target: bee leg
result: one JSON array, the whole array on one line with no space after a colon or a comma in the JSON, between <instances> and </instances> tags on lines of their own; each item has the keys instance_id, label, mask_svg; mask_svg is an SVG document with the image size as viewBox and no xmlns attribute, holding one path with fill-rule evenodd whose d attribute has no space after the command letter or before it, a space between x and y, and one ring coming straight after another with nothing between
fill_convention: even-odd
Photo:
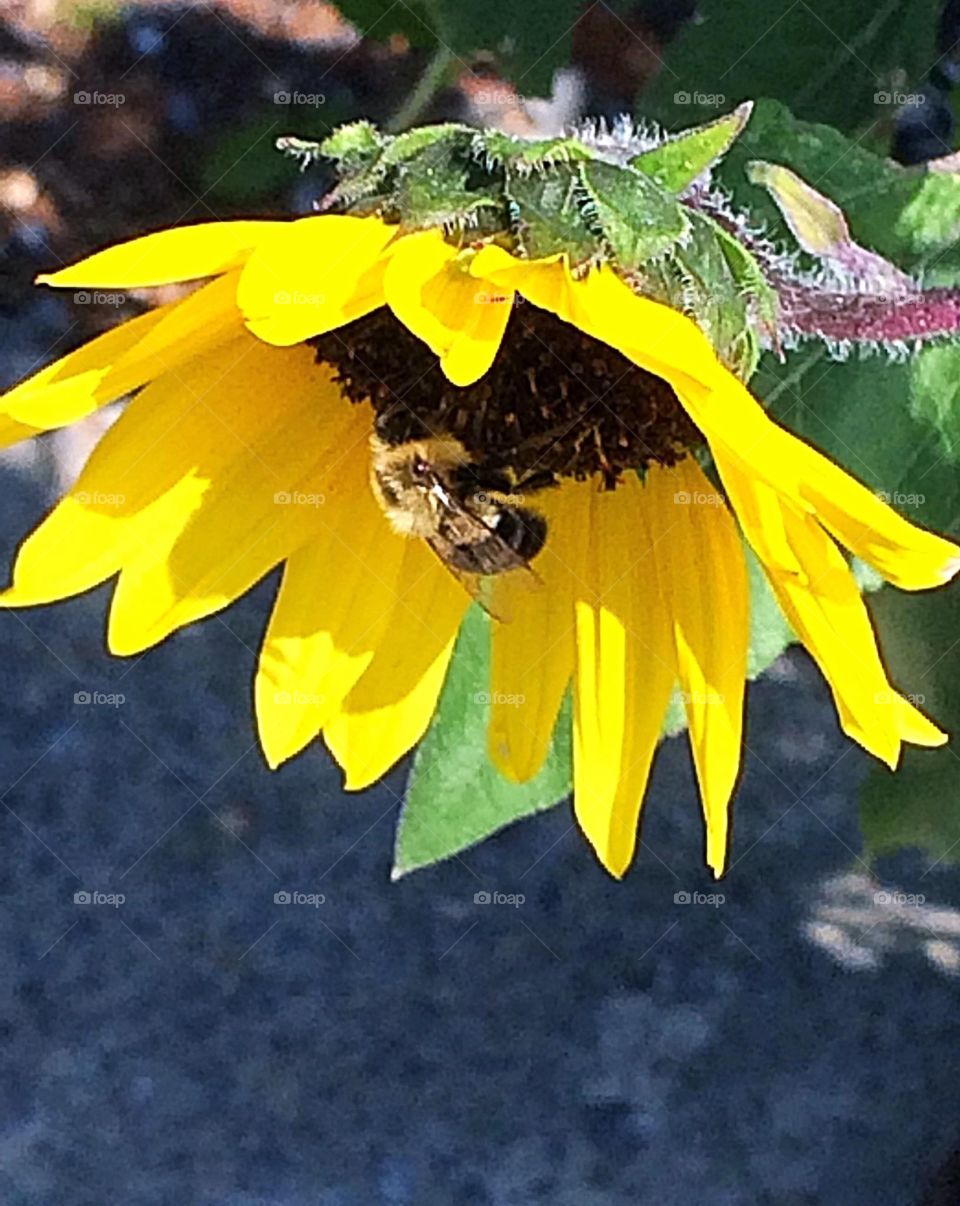
<instances>
[{"instance_id":1,"label":"bee leg","mask_svg":"<svg viewBox=\"0 0 960 1206\"><path fill-rule=\"evenodd\" d=\"M547 469L531 474L521 480L512 488L514 493L521 494L535 493L543 490L557 487L559 482L555 474Z\"/></svg>"},{"instance_id":2,"label":"bee leg","mask_svg":"<svg viewBox=\"0 0 960 1206\"><path fill-rule=\"evenodd\" d=\"M604 481L604 489L608 491L613 490L619 481L620 475L610 464L604 450L599 428L595 425L592 429L598 457Z\"/></svg>"}]
</instances>

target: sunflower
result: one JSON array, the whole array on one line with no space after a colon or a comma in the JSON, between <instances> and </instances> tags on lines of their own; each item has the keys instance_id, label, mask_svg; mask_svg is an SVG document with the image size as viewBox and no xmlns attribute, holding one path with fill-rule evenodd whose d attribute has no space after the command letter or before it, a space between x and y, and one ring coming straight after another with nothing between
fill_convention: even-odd
<instances>
[{"instance_id":1,"label":"sunflower","mask_svg":"<svg viewBox=\"0 0 960 1206\"><path fill-rule=\"evenodd\" d=\"M844 732L892 768L904 742L936 747L946 736L888 682L867 611L841 545L904 590L938 587L959 568L957 546L908 522L862 484L770 418L696 319L642 292L611 256L586 262L568 249L535 256L485 229L411 228L383 206L364 213L325 213L295 220L219 222L159 232L107 249L39 281L60 288L132 290L203 280L193 292L112 329L23 382L0 400L0 442L7 444L68 424L121 397L134 395L71 489L19 549L5 606L35 606L81 593L115 576L107 641L115 655L137 655L182 626L221 610L278 565L283 574L260 654L254 693L257 723L266 759L275 768L321 734L353 791L372 785L419 741L431 721L470 594L423 540L402 535L389 521L371 482L371 432L399 441L419 430L442 431L477 455L498 451L515 476L547 471L553 483L534 497L549 534L533 563L540 589L519 589L511 574L492 582L510 619L491 622L489 757L509 780L528 781L544 763L565 694L573 690L574 812L603 865L620 877L631 862L646 783L671 692L680 687L706 826L706 860L719 875L726 859L729 804L740 769L749 612L743 538L755 552L783 612L827 679Z\"/></svg>"}]
</instances>

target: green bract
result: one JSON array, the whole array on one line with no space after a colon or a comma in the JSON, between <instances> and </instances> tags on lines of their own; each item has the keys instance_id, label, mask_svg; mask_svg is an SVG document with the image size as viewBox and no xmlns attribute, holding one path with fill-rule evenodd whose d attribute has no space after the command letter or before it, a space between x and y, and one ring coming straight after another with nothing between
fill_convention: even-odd
<instances>
[{"instance_id":1,"label":"green bract","mask_svg":"<svg viewBox=\"0 0 960 1206\"><path fill-rule=\"evenodd\" d=\"M777 299L753 253L738 238L734 221L725 225L693 203L708 184L711 170L742 131L752 108L746 104L725 117L670 138L656 139L627 127L610 131L585 130L573 137L528 140L454 123L415 128L397 136L385 136L366 121L343 127L319 145L282 139L283 148L301 156L321 155L336 162L339 180L328 203L354 215L378 211L407 231L441 226L468 239L498 242L528 259L565 253L575 271L589 264L610 263L641 293L689 313L710 336L721 358L744 379L750 376L757 364L759 337L776 326Z\"/></svg>"}]
</instances>

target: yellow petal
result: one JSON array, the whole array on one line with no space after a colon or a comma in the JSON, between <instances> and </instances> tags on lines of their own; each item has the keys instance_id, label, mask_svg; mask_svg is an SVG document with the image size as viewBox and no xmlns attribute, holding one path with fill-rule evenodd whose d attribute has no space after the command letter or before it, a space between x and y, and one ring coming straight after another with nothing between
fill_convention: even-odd
<instances>
[{"instance_id":1,"label":"yellow petal","mask_svg":"<svg viewBox=\"0 0 960 1206\"><path fill-rule=\"evenodd\" d=\"M133 654L155 644L176 629L224 608L298 547L334 526L350 524L341 500L346 478L362 477L369 429L368 413L342 399L327 369L315 363L310 348L274 349L241 329L238 338L147 387L144 400L153 408L148 421L138 411L124 417L153 427L157 440L149 471L155 492L182 492L185 507L162 529L141 522L137 532L138 545L127 553L111 609L108 637L112 653ZM122 480L127 457L121 446L110 465L99 465L99 481ZM183 397L197 400L175 424L170 421ZM359 465L351 475L343 467Z\"/></svg>"},{"instance_id":2,"label":"yellow petal","mask_svg":"<svg viewBox=\"0 0 960 1206\"><path fill-rule=\"evenodd\" d=\"M509 780L522 783L537 774L550 748L557 716L574 668L574 601L579 585L570 569L582 556L584 517L588 506L583 487L568 482L546 493L534 504L548 522L549 534L544 550L536 559L535 569L543 584L538 590L518 581L505 606L499 581L495 586L493 599L497 612L510 615L508 621L492 625L491 644L490 718L487 744L492 761Z\"/></svg>"},{"instance_id":3,"label":"yellow petal","mask_svg":"<svg viewBox=\"0 0 960 1206\"><path fill-rule=\"evenodd\" d=\"M209 434L207 449L183 438L183 421L202 404L175 378L165 378L142 392L99 442L74 487L22 545L15 562L12 587L0 599L5 606L25 606L41 604L83 592L111 577L123 564L143 556L145 550L165 548L171 533L179 532L198 507L210 480L192 469L199 457L214 455L223 439L223 428ZM219 356L236 356L237 349L227 344ZM180 472L169 473L171 463L178 463Z\"/></svg>"},{"instance_id":4,"label":"yellow petal","mask_svg":"<svg viewBox=\"0 0 960 1206\"><path fill-rule=\"evenodd\" d=\"M250 330L265 342L287 347L357 319L383 304L383 264L380 256L398 229L374 217L323 215L275 225L270 237L262 241L244 268L236 298Z\"/></svg>"},{"instance_id":5,"label":"yellow petal","mask_svg":"<svg viewBox=\"0 0 960 1206\"><path fill-rule=\"evenodd\" d=\"M0 606L13 607L40 605L72 596L93 588L114 575L132 551L139 547L135 532L135 519L161 531L170 523L182 522L179 516L197 506L204 486L196 481L183 482L180 488L156 500L139 515L127 509L127 501L122 495L111 493L89 493L84 487L91 477L82 475L76 486L23 542L16 557L11 587L0 596ZM116 426L107 434L94 454L95 459ZM92 461L88 470L91 475L97 472Z\"/></svg>"},{"instance_id":6,"label":"yellow petal","mask_svg":"<svg viewBox=\"0 0 960 1206\"><path fill-rule=\"evenodd\" d=\"M244 329L235 298L240 273L234 270L199 288L183 300L164 308L160 320L116 362L114 373L117 381L128 389L136 387L126 383L133 380L136 385L170 371L221 343L233 338Z\"/></svg>"},{"instance_id":7,"label":"yellow petal","mask_svg":"<svg viewBox=\"0 0 960 1206\"><path fill-rule=\"evenodd\" d=\"M184 473L172 477L163 470L178 456L189 464L205 450L184 444L179 432L186 417L203 404L175 378L167 378L143 391L100 440L74 487L22 545L15 562L12 587L0 598L0 604L11 606L36 605L77 594L103 582L143 548L162 546L166 533L179 530L196 509L209 483L200 473ZM241 353L239 338L251 339L241 331L236 342L216 351L217 363L229 363ZM223 438L223 428L217 429L217 442Z\"/></svg>"},{"instance_id":8,"label":"yellow petal","mask_svg":"<svg viewBox=\"0 0 960 1206\"><path fill-rule=\"evenodd\" d=\"M553 258L526 262L512 258L500 248L489 246L477 253L471 271L500 285L514 288L532 303L557 315L587 334L615 348L642 367L668 380L676 374L714 387L723 370L708 339L690 318L662 303L638 296L607 265L590 271L582 278L575 281L565 260Z\"/></svg>"},{"instance_id":9,"label":"yellow petal","mask_svg":"<svg viewBox=\"0 0 960 1206\"><path fill-rule=\"evenodd\" d=\"M901 727L906 718L883 669L868 613L850 569L831 537L820 527L815 518L796 509L790 502L767 498L762 504L746 505L743 499L769 492L769 486L735 468L718 461L726 488L747 536L762 563L782 610L829 683L844 732L894 769L899 759ZM768 547L764 528L754 526L754 516L768 514L776 506L780 507L782 527L804 572L803 579L781 568Z\"/></svg>"},{"instance_id":10,"label":"yellow petal","mask_svg":"<svg viewBox=\"0 0 960 1206\"><path fill-rule=\"evenodd\" d=\"M261 654L256 684L256 708L262 744L269 764L274 768L313 740L370 663L389 617L401 559L395 538L381 523L375 532L362 528L345 556L340 537L332 533L296 551L289 560Z\"/></svg>"},{"instance_id":11,"label":"yellow petal","mask_svg":"<svg viewBox=\"0 0 960 1206\"><path fill-rule=\"evenodd\" d=\"M903 589L919 589L943 584L960 569L960 547L909 523L839 467L771 420L743 384L719 362L708 339L690 318L659 303L638 296L606 266L574 281L563 261L520 262L492 245L476 255L472 271L515 286L525 297L623 353L636 364L668 380L717 455L764 479L774 490L789 497L800 510L816 510L826 527L849 549Z\"/></svg>"},{"instance_id":12,"label":"yellow petal","mask_svg":"<svg viewBox=\"0 0 960 1206\"><path fill-rule=\"evenodd\" d=\"M114 288L140 288L194 280L224 272L243 263L253 248L281 224L274 221L242 221L213 222L159 231L103 250L59 271L38 276L38 283L61 287Z\"/></svg>"},{"instance_id":13,"label":"yellow petal","mask_svg":"<svg viewBox=\"0 0 960 1206\"><path fill-rule=\"evenodd\" d=\"M468 261L457 255L457 250L444 242L440 231L432 230L409 236L399 241L389 259L384 276L384 289L387 302L395 315L410 331L425 342L440 359L444 373L453 384L464 387L480 379L489 369L499 349L514 300L513 289L504 289L471 275Z\"/></svg>"},{"instance_id":14,"label":"yellow petal","mask_svg":"<svg viewBox=\"0 0 960 1206\"><path fill-rule=\"evenodd\" d=\"M342 426L328 436L330 384L308 349L272 350L241 329L234 338L148 386L100 441L74 488L25 542L16 561L13 586L1 600L6 605L33 605L84 591L125 568L111 612L110 639L114 652L137 652L181 624L217 609L246 588L319 523L319 509L306 504L273 505L274 495L294 490L329 445L335 444L337 459L357 448L365 457L366 429L358 407L350 416L358 425L353 443L343 438Z\"/></svg>"},{"instance_id":15,"label":"yellow petal","mask_svg":"<svg viewBox=\"0 0 960 1206\"><path fill-rule=\"evenodd\" d=\"M948 741L948 735L942 731L934 724L909 700L900 695L895 695L894 706L899 733L903 741L924 747L940 747Z\"/></svg>"},{"instance_id":16,"label":"yellow petal","mask_svg":"<svg viewBox=\"0 0 960 1206\"><path fill-rule=\"evenodd\" d=\"M726 860L729 803L738 776L741 758L744 690L749 632L749 604L748 585L741 538L723 498L691 457L671 469L651 468L646 475L647 515L652 529L667 609L672 621L680 683L689 727L689 735L707 829L707 863L719 876Z\"/></svg>"},{"instance_id":17,"label":"yellow petal","mask_svg":"<svg viewBox=\"0 0 960 1206\"><path fill-rule=\"evenodd\" d=\"M788 537L785 521L784 501L776 490L771 488L751 490L736 490L736 482L730 487L730 475L736 468L742 477L752 476L740 463L738 459L731 457L724 450L715 452L714 457L723 486L735 508L741 526L747 534L763 532L765 565L770 569L776 568L789 575L799 584L807 584L807 576Z\"/></svg>"},{"instance_id":18,"label":"yellow petal","mask_svg":"<svg viewBox=\"0 0 960 1206\"><path fill-rule=\"evenodd\" d=\"M916 590L944 584L960 569L960 547L909 522L868 489L825 456L771 420L740 382L726 371L717 389L710 391L677 377L672 383L688 412L705 433L719 462L736 465L741 474L757 476L778 493L789 498L798 509L816 513L823 524L842 544L901 589Z\"/></svg>"},{"instance_id":19,"label":"yellow petal","mask_svg":"<svg viewBox=\"0 0 960 1206\"><path fill-rule=\"evenodd\" d=\"M595 486L585 485L584 525L586 541L581 560L573 569L584 586L576 603L577 660L574 681L574 804L578 820L604 866L617 877L624 875L634 852L638 819L651 763L660 734L664 712L676 674L673 639L659 581L658 557L649 528L643 488L636 477L629 474L615 492L598 492Z\"/></svg>"},{"instance_id":20,"label":"yellow petal","mask_svg":"<svg viewBox=\"0 0 960 1206\"><path fill-rule=\"evenodd\" d=\"M821 522L849 550L871 565L889 581L905 590L918 590L938 586L950 580L960 569L960 548L954 543L909 522L875 494L814 449L784 432L781 462L795 457L801 496L814 507Z\"/></svg>"},{"instance_id":21,"label":"yellow petal","mask_svg":"<svg viewBox=\"0 0 960 1206\"><path fill-rule=\"evenodd\" d=\"M163 321L175 307L164 306L130 320L104 333L48 366L13 388L0 398L0 414L16 423L43 430L64 426L77 420L142 384L147 379L145 365L134 371L117 371L120 360Z\"/></svg>"},{"instance_id":22,"label":"yellow petal","mask_svg":"<svg viewBox=\"0 0 960 1206\"><path fill-rule=\"evenodd\" d=\"M324 740L345 772L345 789L358 791L377 781L422 738L433 716L459 627L470 599L423 543L411 540L406 543L404 562L398 582L398 595L379 644L370 665L346 699L339 715L324 727Z\"/></svg>"},{"instance_id":23,"label":"yellow petal","mask_svg":"<svg viewBox=\"0 0 960 1206\"><path fill-rule=\"evenodd\" d=\"M0 399L0 411L41 431L64 426L142 386L146 381L167 371L236 334L242 328L234 300L238 273L230 273L196 291L183 301L166 305L115 327L29 378Z\"/></svg>"},{"instance_id":24,"label":"yellow petal","mask_svg":"<svg viewBox=\"0 0 960 1206\"><path fill-rule=\"evenodd\" d=\"M41 429L18 423L0 413L0 449L4 449L22 441L33 437L41 433Z\"/></svg>"},{"instance_id":25,"label":"yellow petal","mask_svg":"<svg viewBox=\"0 0 960 1206\"><path fill-rule=\"evenodd\" d=\"M392 618L407 542L391 530L370 492L366 476L366 446L346 460L338 475L339 496L324 510L325 526L310 543L301 547L289 558L260 655L255 688L256 709L261 741L269 764L274 767L300 751L341 708L342 702L369 665L382 640L401 639L387 631Z\"/></svg>"}]
</instances>

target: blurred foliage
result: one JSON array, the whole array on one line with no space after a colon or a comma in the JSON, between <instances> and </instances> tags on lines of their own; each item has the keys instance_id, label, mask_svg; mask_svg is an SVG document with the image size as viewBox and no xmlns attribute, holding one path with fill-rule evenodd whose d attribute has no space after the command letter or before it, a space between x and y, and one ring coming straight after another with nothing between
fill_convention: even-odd
<instances>
[{"instance_id":1,"label":"blurred foliage","mask_svg":"<svg viewBox=\"0 0 960 1206\"><path fill-rule=\"evenodd\" d=\"M721 167L721 178L739 208L744 208L761 221L772 237L786 245L794 243L778 209L764 189L750 183L745 169L751 160L764 160L788 166L844 210L855 239L909 270L923 270L929 284L933 272L946 283L960 267L960 175L930 171L924 167L902 168L827 125L802 121L776 101L760 101L742 137L734 144Z\"/></svg>"},{"instance_id":2,"label":"blurred foliage","mask_svg":"<svg viewBox=\"0 0 960 1206\"><path fill-rule=\"evenodd\" d=\"M938 59L935 33L941 0L802 0L766 0L699 0L700 22L687 26L672 49L652 91L644 98L642 110L673 128L701 120L748 98L780 99L803 119L826 122L846 132L860 132L893 119L895 105L875 101L875 94L913 90ZM692 99L678 106L676 94L686 94Z\"/></svg>"},{"instance_id":3,"label":"blurred foliage","mask_svg":"<svg viewBox=\"0 0 960 1206\"><path fill-rule=\"evenodd\" d=\"M119 6L116 0L62 0L58 7L59 17L75 29L89 33L98 25L119 19Z\"/></svg>"},{"instance_id":4,"label":"blurred foliage","mask_svg":"<svg viewBox=\"0 0 960 1206\"><path fill-rule=\"evenodd\" d=\"M883 591L875 600L873 609L884 653L895 681L901 682L921 709L931 715L953 740L937 751L905 749L902 765L895 774L880 766L872 767L861 792L860 822L868 855L878 856L906 847L919 848L936 861L960 862L960 759L955 748L960 729L960 588L955 584L934 594L907 595L894 591Z\"/></svg>"},{"instance_id":5,"label":"blurred foliage","mask_svg":"<svg viewBox=\"0 0 960 1206\"><path fill-rule=\"evenodd\" d=\"M960 512L960 481L948 454L957 450L960 414L960 348L954 344L931 344L914 357L892 361L884 350L832 361L824 347L812 343L780 363L771 353L764 357L753 388L785 424L827 452L872 487L894 497L910 497L908 518L943 530L955 523ZM944 283L960 279L960 176L898 166L856 146L831 127L798 121L777 103L760 103L741 141L735 145L722 168L723 180L737 203L759 217L773 236L786 245L790 241L783 219L765 191L749 184L744 173L747 162L755 157L784 163L843 207L855 238L898 263Z\"/></svg>"},{"instance_id":6,"label":"blurred foliage","mask_svg":"<svg viewBox=\"0 0 960 1206\"><path fill-rule=\"evenodd\" d=\"M311 139L321 139L354 115L343 98L325 98L324 106L292 104L280 107L271 105L271 111L215 137L208 151L201 159L197 179L199 190L215 204L251 206L275 198L289 188L295 170L290 160L277 153L275 142L279 135L293 132ZM323 192L322 178L315 172L306 180L316 197Z\"/></svg>"},{"instance_id":7,"label":"blurred foliage","mask_svg":"<svg viewBox=\"0 0 960 1206\"><path fill-rule=\"evenodd\" d=\"M448 51L465 69L480 51L496 52L499 70L521 91L533 95L549 95L553 72L569 62L572 31L581 7L580 0L523 0L522 4L499 0L495 3L469 3L464 0L415 0L411 3L396 3L392 0L345 0L337 7L364 35L381 41L399 33L414 46Z\"/></svg>"},{"instance_id":8,"label":"blurred foliage","mask_svg":"<svg viewBox=\"0 0 960 1206\"><path fill-rule=\"evenodd\" d=\"M232 129L218 139L201 161L197 177L198 187L212 204L253 204L259 199L277 194L290 184L290 167L276 152L274 145L277 129L276 119L265 117Z\"/></svg>"}]
</instances>

